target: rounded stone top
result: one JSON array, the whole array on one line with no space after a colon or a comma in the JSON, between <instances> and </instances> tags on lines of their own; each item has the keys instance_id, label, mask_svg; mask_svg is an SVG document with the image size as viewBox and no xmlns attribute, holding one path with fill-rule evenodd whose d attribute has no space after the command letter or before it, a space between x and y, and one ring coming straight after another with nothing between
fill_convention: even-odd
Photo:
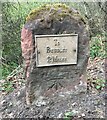
<instances>
[{"instance_id":1,"label":"rounded stone top","mask_svg":"<svg viewBox=\"0 0 107 120\"><path fill-rule=\"evenodd\" d=\"M78 11L72 8L71 8L65 4L61 3L56 3L54 4L46 4L41 6L37 8L32 10L28 15L26 19L26 23L28 23L38 19L40 22L50 22L52 20L61 20L59 21L63 20L63 18L68 16L74 18L76 20L81 20L85 23L83 18L79 13Z\"/></svg>"},{"instance_id":2,"label":"rounded stone top","mask_svg":"<svg viewBox=\"0 0 107 120\"><path fill-rule=\"evenodd\" d=\"M41 6L34 9L29 13L26 19L26 24L25 22L24 28L29 30L32 31L33 35L37 35L54 34L69 34L74 33L79 34L86 30L88 30L88 25L83 16L81 16L79 12L73 8L63 3L56 3L52 4L47 4L41 5Z\"/></svg>"}]
</instances>

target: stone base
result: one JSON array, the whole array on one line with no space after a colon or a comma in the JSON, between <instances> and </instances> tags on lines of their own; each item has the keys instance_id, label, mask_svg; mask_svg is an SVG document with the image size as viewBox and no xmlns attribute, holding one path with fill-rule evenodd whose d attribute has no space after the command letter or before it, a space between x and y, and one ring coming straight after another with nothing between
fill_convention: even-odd
<instances>
[{"instance_id":1,"label":"stone base","mask_svg":"<svg viewBox=\"0 0 107 120\"><path fill-rule=\"evenodd\" d=\"M45 81L44 83L40 83L36 84L29 83L29 86L26 87L26 102L28 105L33 103L37 102L40 97L40 96L44 98L51 98L57 95L58 95L58 96L62 94L62 95L67 93L68 94L72 94L77 95L81 93L86 93L87 91L87 82L86 77L87 76L83 75L79 78L81 79L75 80L75 82L72 82L72 80L70 84L70 80L61 80ZM49 84L50 82L50 86Z\"/></svg>"}]
</instances>

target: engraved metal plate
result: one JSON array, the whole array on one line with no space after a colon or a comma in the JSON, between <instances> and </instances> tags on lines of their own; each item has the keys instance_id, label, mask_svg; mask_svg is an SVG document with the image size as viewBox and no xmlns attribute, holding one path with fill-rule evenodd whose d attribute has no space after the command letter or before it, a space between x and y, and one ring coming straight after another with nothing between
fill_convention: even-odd
<instances>
[{"instance_id":1,"label":"engraved metal plate","mask_svg":"<svg viewBox=\"0 0 107 120\"><path fill-rule=\"evenodd\" d=\"M35 38L36 54L37 54L36 61L36 66L38 67L49 66L60 65L64 65L77 64L77 56L78 40L78 34L62 34L60 35L36 35Z\"/></svg>"}]
</instances>

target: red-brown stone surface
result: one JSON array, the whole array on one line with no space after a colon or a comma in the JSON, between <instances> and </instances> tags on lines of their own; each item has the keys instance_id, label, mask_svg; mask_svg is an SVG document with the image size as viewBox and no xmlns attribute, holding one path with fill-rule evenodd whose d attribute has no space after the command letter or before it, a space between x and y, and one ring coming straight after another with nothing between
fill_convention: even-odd
<instances>
[{"instance_id":1,"label":"red-brown stone surface","mask_svg":"<svg viewBox=\"0 0 107 120\"><path fill-rule=\"evenodd\" d=\"M29 71L28 73L29 69L30 61L32 54L33 49L32 38L32 31L29 30L24 28L23 26L21 33L21 41L22 55L24 59L24 62L25 66L24 64L25 68L25 77L29 77Z\"/></svg>"}]
</instances>

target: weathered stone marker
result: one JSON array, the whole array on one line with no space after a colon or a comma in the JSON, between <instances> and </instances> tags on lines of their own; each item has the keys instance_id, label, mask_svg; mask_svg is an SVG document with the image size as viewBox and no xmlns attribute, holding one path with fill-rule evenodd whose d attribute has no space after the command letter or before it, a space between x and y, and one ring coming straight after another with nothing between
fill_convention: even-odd
<instances>
[{"instance_id":1,"label":"weathered stone marker","mask_svg":"<svg viewBox=\"0 0 107 120\"><path fill-rule=\"evenodd\" d=\"M22 47L22 54L25 60L26 80L27 78L26 85L26 101L28 105L38 98L38 96L50 96L57 91L70 90L75 90L79 84L79 83L82 84L85 80L85 72L86 70L89 53L88 47L89 37L86 24L83 19L80 15L76 10L72 9L67 6L63 4L55 4L51 5L45 5L39 8L34 10L28 15L26 24L24 26L22 30L21 39L22 39L21 43Z\"/></svg>"}]
</instances>

